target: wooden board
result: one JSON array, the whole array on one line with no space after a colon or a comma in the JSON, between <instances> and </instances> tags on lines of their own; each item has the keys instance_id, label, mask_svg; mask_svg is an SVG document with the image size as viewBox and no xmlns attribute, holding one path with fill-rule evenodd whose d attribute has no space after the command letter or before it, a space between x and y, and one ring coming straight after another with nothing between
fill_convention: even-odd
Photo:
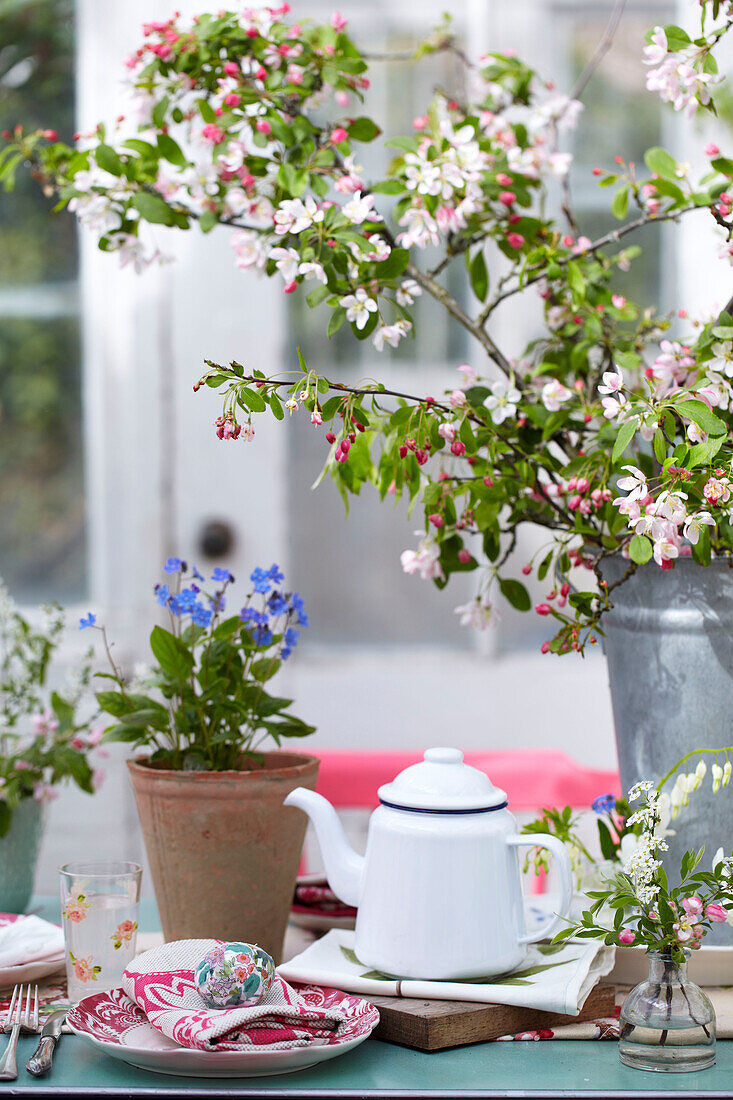
<instances>
[{"instance_id":1,"label":"wooden board","mask_svg":"<svg viewBox=\"0 0 733 1100\"><path fill-rule=\"evenodd\" d=\"M497 1038L503 1035L595 1019L614 1016L615 1002L614 985L597 985L589 995L579 1015L572 1016L505 1005L457 1001L445 1001L388 997L368 997L380 1011L380 1022L372 1034L374 1038L425 1051L434 1051Z\"/></svg>"}]
</instances>

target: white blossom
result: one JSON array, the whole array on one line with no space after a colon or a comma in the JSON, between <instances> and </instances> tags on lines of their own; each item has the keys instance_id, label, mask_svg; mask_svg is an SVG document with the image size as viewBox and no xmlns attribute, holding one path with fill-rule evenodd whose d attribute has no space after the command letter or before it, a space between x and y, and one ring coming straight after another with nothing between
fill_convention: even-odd
<instances>
[{"instance_id":1,"label":"white blossom","mask_svg":"<svg viewBox=\"0 0 733 1100\"><path fill-rule=\"evenodd\" d=\"M516 417L517 411L517 404L521 398L519 390L512 384L503 379L499 379L490 386L491 393L483 402L484 406L490 411L493 424L500 425L507 419Z\"/></svg>"},{"instance_id":2,"label":"white blossom","mask_svg":"<svg viewBox=\"0 0 733 1100\"><path fill-rule=\"evenodd\" d=\"M346 317L349 322L355 323L357 329L362 330L368 322L370 313L374 313L378 310L377 302L369 296L366 290L361 287L356 290L355 294L345 296L340 299L340 305L346 309Z\"/></svg>"}]
</instances>

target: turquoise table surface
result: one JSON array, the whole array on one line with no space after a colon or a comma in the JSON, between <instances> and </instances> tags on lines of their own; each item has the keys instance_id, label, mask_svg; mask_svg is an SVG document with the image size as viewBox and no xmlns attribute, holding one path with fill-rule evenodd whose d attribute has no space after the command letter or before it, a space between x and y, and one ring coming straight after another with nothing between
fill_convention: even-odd
<instances>
[{"instance_id":1,"label":"turquoise table surface","mask_svg":"<svg viewBox=\"0 0 733 1100\"><path fill-rule=\"evenodd\" d=\"M615 1042L561 1041L486 1043L430 1054L423 1053L370 1039L344 1056L303 1071L269 1077L230 1079L181 1078L139 1070L106 1057L75 1035L62 1036L49 1078L33 1079L23 1068L35 1045L34 1037L22 1038L19 1047L19 1078L13 1082L0 1082L0 1094L31 1096L154 1096L190 1098L232 1096L255 1098L352 1098L424 1096L468 1098L491 1097L645 1097L733 1097L733 1041L719 1042L717 1066L699 1073L673 1074L646 1073L621 1066ZM59 919L57 903L45 898L36 900L31 908L48 918ZM142 904L140 925L147 931L155 930L157 922L153 904Z\"/></svg>"}]
</instances>

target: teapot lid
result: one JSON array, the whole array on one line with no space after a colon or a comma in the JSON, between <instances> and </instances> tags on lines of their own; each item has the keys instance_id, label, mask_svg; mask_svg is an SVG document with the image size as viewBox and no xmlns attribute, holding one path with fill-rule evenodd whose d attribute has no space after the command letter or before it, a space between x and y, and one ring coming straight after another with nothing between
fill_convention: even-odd
<instances>
[{"instance_id":1,"label":"teapot lid","mask_svg":"<svg viewBox=\"0 0 733 1100\"><path fill-rule=\"evenodd\" d=\"M436 747L425 751L423 761L408 767L398 774L393 781L378 788L380 803L402 809L430 812L459 813L472 813L503 808L507 805L507 796L504 791L494 786L488 776L480 770L463 763L463 751L454 748Z\"/></svg>"}]
</instances>

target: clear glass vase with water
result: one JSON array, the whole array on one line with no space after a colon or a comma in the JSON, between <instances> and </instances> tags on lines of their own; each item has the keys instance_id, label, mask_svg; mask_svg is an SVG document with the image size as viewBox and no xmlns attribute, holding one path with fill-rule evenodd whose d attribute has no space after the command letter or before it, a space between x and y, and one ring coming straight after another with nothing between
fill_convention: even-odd
<instances>
[{"instance_id":1,"label":"clear glass vase with water","mask_svg":"<svg viewBox=\"0 0 733 1100\"><path fill-rule=\"evenodd\" d=\"M687 962L690 952L685 951L686 959L681 962L673 961L670 952L648 951L649 977L630 991L621 1009L620 1020L619 1056L622 1063L640 1069L665 1072L686 1072L704 1069L714 1065L716 1056L716 1030L715 1011L705 992L687 977Z\"/></svg>"},{"instance_id":2,"label":"clear glass vase with water","mask_svg":"<svg viewBox=\"0 0 733 1100\"><path fill-rule=\"evenodd\" d=\"M119 987L125 967L135 954L139 909L141 869L138 864L120 861L80 861L63 865L60 869L62 919L66 948L66 964L69 998L73 1003L90 994Z\"/></svg>"}]
</instances>

